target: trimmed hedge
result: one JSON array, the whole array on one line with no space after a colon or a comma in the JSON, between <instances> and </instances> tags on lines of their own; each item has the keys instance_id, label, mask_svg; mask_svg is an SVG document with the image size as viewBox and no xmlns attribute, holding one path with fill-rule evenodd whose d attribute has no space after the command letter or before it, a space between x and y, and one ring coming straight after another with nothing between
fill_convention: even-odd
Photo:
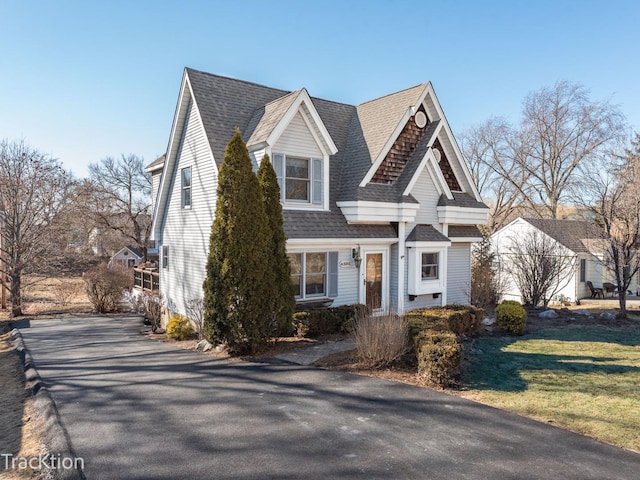
<instances>
[{"instance_id":1,"label":"trimmed hedge","mask_svg":"<svg viewBox=\"0 0 640 480\"><path fill-rule=\"evenodd\" d=\"M171 317L167 325L166 333L167 337L177 340L184 340L191 339L194 335L194 331L192 326L190 322L187 317L179 314L176 314Z\"/></svg>"},{"instance_id":2,"label":"trimmed hedge","mask_svg":"<svg viewBox=\"0 0 640 480\"><path fill-rule=\"evenodd\" d=\"M350 329L353 321L358 313L366 311L366 306L359 304L325 308L315 308L294 313L293 318L294 333L298 336L306 336L313 337L328 334L344 332Z\"/></svg>"},{"instance_id":3,"label":"trimmed hedge","mask_svg":"<svg viewBox=\"0 0 640 480\"><path fill-rule=\"evenodd\" d=\"M423 376L432 383L442 386L447 386L453 384L455 377L459 374L462 355L462 347L454 333L449 331L435 330L427 330L420 333L416 338L416 342L417 347L416 352L418 363L418 373Z\"/></svg>"},{"instance_id":4,"label":"trimmed hedge","mask_svg":"<svg viewBox=\"0 0 640 480\"><path fill-rule=\"evenodd\" d=\"M519 302L506 300L496 307L496 322L501 329L513 334L518 335L525 334L527 314L525 310Z\"/></svg>"},{"instance_id":5,"label":"trimmed hedge","mask_svg":"<svg viewBox=\"0 0 640 480\"><path fill-rule=\"evenodd\" d=\"M409 333L418 363L418 373L434 384L445 386L455 383L455 377L459 374L462 357L462 346L456 335L473 335L480 329L483 316L483 310L476 307L453 304L442 307L437 307L414 310L406 313L404 317L409 326Z\"/></svg>"},{"instance_id":6,"label":"trimmed hedge","mask_svg":"<svg viewBox=\"0 0 640 480\"><path fill-rule=\"evenodd\" d=\"M447 329L458 335L473 335L477 333L481 327L483 316L483 309L468 305L451 304L444 307L436 307L414 310L405 314L405 317L409 323L410 329L417 330L426 328Z\"/></svg>"}]
</instances>

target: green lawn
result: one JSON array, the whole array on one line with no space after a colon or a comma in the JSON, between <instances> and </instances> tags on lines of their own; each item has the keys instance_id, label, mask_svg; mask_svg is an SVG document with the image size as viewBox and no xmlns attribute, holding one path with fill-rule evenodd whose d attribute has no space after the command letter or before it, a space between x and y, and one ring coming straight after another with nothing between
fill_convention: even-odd
<instances>
[{"instance_id":1,"label":"green lawn","mask_svg":"<svg viewBox=\"0 0 640 480\"><path fill-rule=\"evenodd\" d=\"M610 443L640 452L640 327L571 326L544 330L520 337L502 338L478 338L469 354L469 362L463 367L463 381L470 389L462 395L481 402L550 423Z\"/></svg>"}]
</instances>

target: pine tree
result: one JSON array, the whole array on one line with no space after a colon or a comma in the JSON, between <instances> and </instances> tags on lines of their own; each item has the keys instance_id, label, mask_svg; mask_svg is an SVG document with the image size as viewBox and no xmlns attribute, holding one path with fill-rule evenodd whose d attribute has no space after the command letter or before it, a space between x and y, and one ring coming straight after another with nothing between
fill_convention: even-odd
<instances>
[{"instance_id":1,"label":"pine tree","mask_svg":"<svg viewBox=\"0 0 640 480\"><path fill-rule=\"evenodd\" d=\"M248 151L238 129L226 147L224 161L220 169L215 217L210 238L210 249L207 264L207 277L204 284L205 318L205 336L209 341L226 343L231 351L237 353L252 353L260 349L270 336L271 296L273 273L269 265L269 245L270 233L261 190L257 177L254 173Z\"/></svg>"},{"instance_id":2,"label":"pine tree","mask_svg":"<svg viewBox=\"0 0 640 480\"><path fill-rule=\"evenodd\" d=\"M282 207L280 201L280 191L276 174L268 156L264 155L257 173L262 190L271 237L269 247L270 267L274 275L274 280L271 286L271 297L272 325L274 329L274 333L283 335L288 333L291 329L291 323L295 305L295 297L291 283L290 274L290 265L286 250L286 240L283 227Z\"/></svg>"}]
</instances>

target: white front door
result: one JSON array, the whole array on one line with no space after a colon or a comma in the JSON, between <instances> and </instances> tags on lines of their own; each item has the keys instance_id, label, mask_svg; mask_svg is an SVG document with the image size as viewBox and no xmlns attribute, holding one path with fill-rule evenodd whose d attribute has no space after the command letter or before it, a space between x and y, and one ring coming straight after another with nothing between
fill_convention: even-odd
<instances>
[{"instance_id":1,"label":"white front door","mask_svg":"<svg viewBox=\"0 0 640 480\"><path fill-rule=\"evenodd\" d=\"M386 308L387 302L388 291L386 255L385 251L371 251L369 252L363 252L363 259L361 269L362 288L360 294L360 302L368 306L371 312L382 311Z\"/></svg>"}]
</instances>

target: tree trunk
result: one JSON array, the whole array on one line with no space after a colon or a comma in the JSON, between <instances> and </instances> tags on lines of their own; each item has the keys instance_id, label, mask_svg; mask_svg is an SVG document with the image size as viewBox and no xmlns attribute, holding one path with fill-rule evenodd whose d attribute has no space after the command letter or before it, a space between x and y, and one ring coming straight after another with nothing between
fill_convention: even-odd
<instances>
[{"instance_id":1,"label":"tree trunk","mask_svg":"<svg viewBox=\"0 0 640 480\"><path fill-rule=\"evenodd\" d=\"M15 273L11 276L10 291L12 308L12 312L11 314L13 317L22 316L23 312L22 311L21 283L21 277L20 273Z\"/></svg>"},{"instance_id":2,"label":"tree trunk","mask_svg":"<svg viewBox=\"0 0 640 480\"><path fill-rule=\"evenodd\" d=\"M625 319L627 318L626 299L626 290L624 289L619 288L618 290L619 300L620 311L617 316L618 318Z\"/></svg>"}]
</instances>

